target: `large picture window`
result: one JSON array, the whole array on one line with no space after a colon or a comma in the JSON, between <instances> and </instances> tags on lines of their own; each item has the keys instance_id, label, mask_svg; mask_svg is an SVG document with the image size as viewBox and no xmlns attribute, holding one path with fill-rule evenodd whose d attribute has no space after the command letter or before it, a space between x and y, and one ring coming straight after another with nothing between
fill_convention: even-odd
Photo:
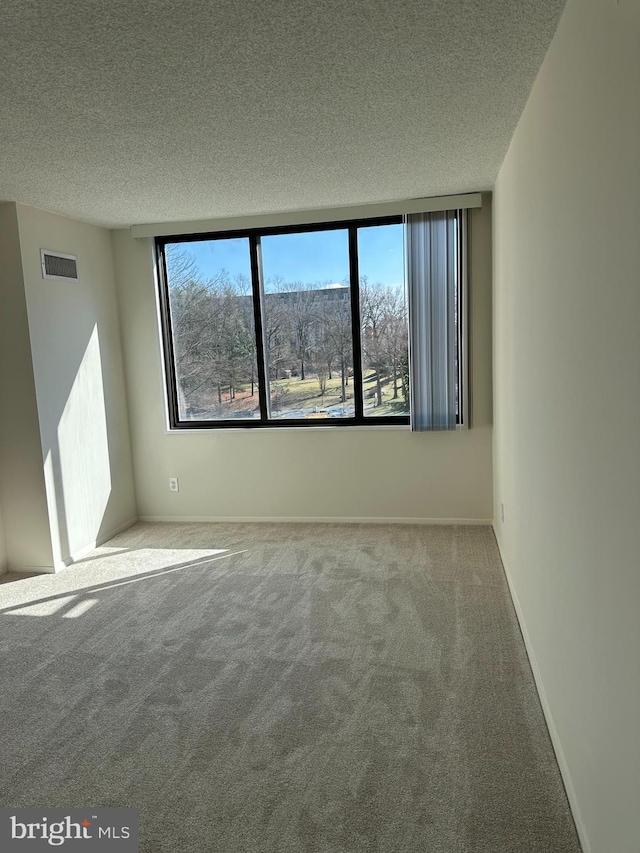
<instances>
[{"instance_id":1,"label":"large picture window","mask_svg":"<svg viewBox=\"0 0 640 853\"><path fill-rule=\"evenodd\" d=\"M411 409L408 300L405 271L405 227L401 216L378 219L156 239L170 427L178 429L408 424Z\"/></svg>"}]
</instances>

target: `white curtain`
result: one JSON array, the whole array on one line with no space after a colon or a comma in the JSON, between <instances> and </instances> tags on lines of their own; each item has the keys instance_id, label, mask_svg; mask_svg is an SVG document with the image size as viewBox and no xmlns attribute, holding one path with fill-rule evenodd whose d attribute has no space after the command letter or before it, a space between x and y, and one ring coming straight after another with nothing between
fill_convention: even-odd
<instances>
[{"instance_id":1,"label":"white curtain","mask_svg":"<svg viewBox=\"0 0 640 853\"><path fill-rule=\"evenodd\" d=\"M466 349L462 344L463 279L464 271L465 211L459 210L406 215L406 255L409 315L411 430L418 431L453 430L463 423L462 388L463 381L462 356Z\"/></svg>"}]
</instances>

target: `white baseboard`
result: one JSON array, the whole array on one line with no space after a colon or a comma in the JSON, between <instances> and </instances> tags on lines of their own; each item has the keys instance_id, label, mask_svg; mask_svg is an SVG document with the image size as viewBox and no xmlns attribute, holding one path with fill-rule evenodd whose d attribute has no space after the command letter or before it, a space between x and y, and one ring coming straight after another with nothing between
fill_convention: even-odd
<instances>
[{"instance_id":1,"label":"white baseboard","mask_svg":"<svg viewBox=\"0 0 640 853\"><path fill-rule=\"evenodd\" d=\"M31 566L21 565L19 566L9 565L6 570L11 572L22 573L26 573L53 574L66 568L81 559L93 550L106 542L119 533L130 527L138 521L137 517L131 519L103 534L95 540L75 551L68 557L63 560L55 561L54 565L44 566Z\"/></svg>"},{"instance_id":2,"label":"white baseboard","mask_svg":"<svg viewBox=\"0 0 640 853\"><path fill-rule=\"evenodd\" d=\"M72 553L70 556L61 561L56 562L55 567L56 572L65 568L80 560L93 550L108 541L112 538L130 527L138 521L137 517L128 520L115 528L105 533L98 538ZM36 571L34 568L30 571Z\"/></svg>"},{"instance_id":3,"label":"white baseboard","mask_svg":"<svg viewBox=\"0 0 640 853\"><path fill-rule=\"evenodd\" d=\"M96 547L99 547L106 542L115 536L134 525L138 520L138 516L131 518L114 529L107 533L102 535L96 542Z\"/></svg>"},{"instance_id":4,"label":"white baseboard","mask_svg":"<svg viewBox=\"0 0 640 853\"><path fill-rule=\"evenodd\" d=\"M215 523L302 523L381 524L432 525L462 525L491 526L492 519L433 518L376 517L221 517L199 516L160 516L140 516L138 520L145 522L192 522Z\"/></svg>"},{"instance_id":5,"label":"white baseboard","mask_svg":"<svg viewBox=\"0 0 640 853\"><path fill-rule=\"evenodd\" d=\"M20 565L8 564L5 571L13 573L21 573L54 574L56 570L53 565L41 566Z\"/></svg>"},{"instance_id":6,"label":"white baseboard","mask_svg":"<svg viewBox=\"0 0 640 853\"><path fill-rule=\"evenodd\" d=\"M536 658L521 606L506 563L496 522L494 520L493 528L501 558L505 575L532 670L534 679L553 747L559 767L580 842L584 853L591 853L591 846L570 771L554 720L552 710L544 686L541 673Z\"/></svg>"},{"instance_id":7,"label":"white baseboard","mask_svg":"<svg viewBox=\"0 0 640 853\"><path fill-rule=\"evenodd\" d=\"M137 517L128 520L115 528L105 533L95 540L75 551L68 557L63 560L56 561L52 566L26 566L22 565L18 566L11 565L7 566L6 571L21 573L53 574L66 568L81 559L93 550L106 542L119 533L127 529L137 522Z\"/></svg>"}]
</instances>

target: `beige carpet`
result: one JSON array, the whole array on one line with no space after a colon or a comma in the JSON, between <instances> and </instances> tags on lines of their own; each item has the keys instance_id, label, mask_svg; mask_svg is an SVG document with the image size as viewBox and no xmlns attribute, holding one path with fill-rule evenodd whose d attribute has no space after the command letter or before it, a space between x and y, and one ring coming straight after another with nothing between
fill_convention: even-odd
<instances>
[{"instance_id":1,"label":"beige carpet","mask_svg":"<svg viewBox=\"0 0 640 853\"><path fill-rule=\"evenodd\" d=\"M577 853L579 847L491 530L483 527L232 524L138 524L63 573L0 584L0 804L16 806L133 806L141 809L141 850L238 853Z\"/></svg>"}]
</instances>

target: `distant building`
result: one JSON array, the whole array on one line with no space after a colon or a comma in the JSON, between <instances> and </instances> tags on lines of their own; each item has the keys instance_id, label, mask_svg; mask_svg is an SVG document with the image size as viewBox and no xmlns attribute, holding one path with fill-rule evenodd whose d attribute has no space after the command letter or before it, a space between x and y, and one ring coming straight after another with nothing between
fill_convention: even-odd
<instances>
[{"instance_id":1,"label":"distant building","mask_svg":"<svg viewBox=\"0 0 640 853\"><path fill-rule=\"evenodd\" d=\"M265 293L265 300L272 301L278 300L289 303L293 303L305 301L312 302L348 302L350 299L350 286L337 283L333 283L321 288L312 288L300 290Z\"/></svg>"}]
</instances>

